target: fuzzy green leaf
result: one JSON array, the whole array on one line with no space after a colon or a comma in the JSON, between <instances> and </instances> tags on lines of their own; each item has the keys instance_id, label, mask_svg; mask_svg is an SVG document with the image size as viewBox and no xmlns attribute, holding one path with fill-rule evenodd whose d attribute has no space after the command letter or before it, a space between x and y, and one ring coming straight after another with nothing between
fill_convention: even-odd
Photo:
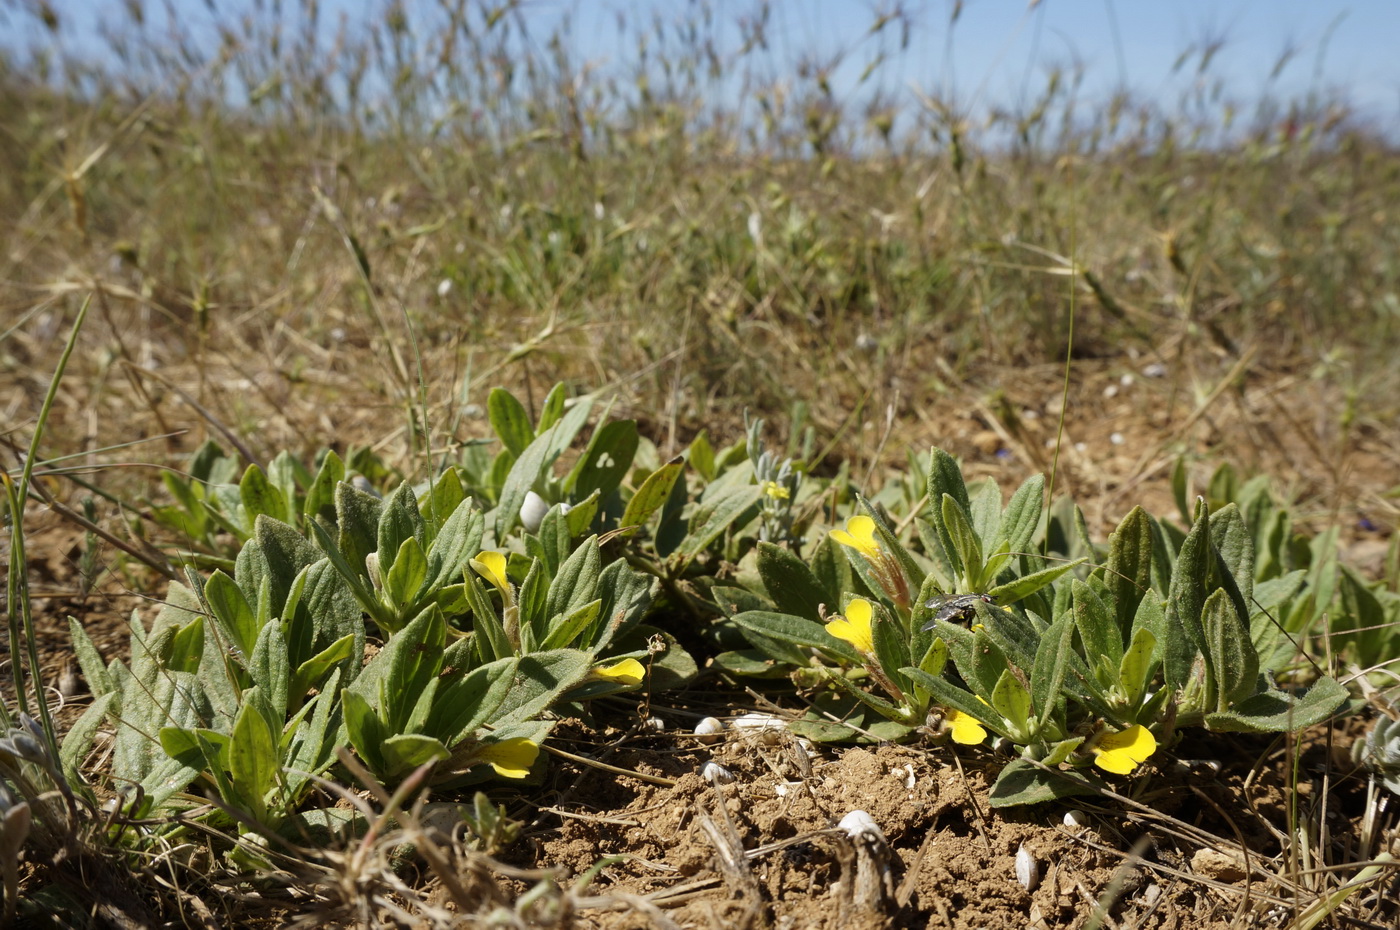
<instances>
[{"instance_id":1,"label":"fuzzy green leaf","mask_svg":"<svg viewBox=\"0 0 1400 930\"><path fill-rule=\"evenodd\" d=\"M808 565L789 549L769 542L759 542L757 553L757 563L759 574L766 590L779 612L802 617L818 623L821 619L820 607L825 604L829 609L834 608L835 602L830 601Z\"/></svg>"},{"instance_id":2,"label":"fuzzy green leaf","mask_svg":"<svg viewBox=\"0 0 1400 930\"><path fill-rule=\"evenodd\" d=\"M531 442L535 434L529 414L519 400L504 388L496 387L488 394L487 405L488 419L493 430L501 441L504 448L518 458Z\"/></svg>"}]
</instances>

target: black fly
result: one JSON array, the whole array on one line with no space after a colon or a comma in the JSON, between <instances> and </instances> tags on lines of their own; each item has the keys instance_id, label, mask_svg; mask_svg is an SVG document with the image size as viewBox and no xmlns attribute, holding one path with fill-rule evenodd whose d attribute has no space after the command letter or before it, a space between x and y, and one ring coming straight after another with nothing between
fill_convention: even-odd
<instances>
[{"instance_id":1,"label":"black fly","mask_svg":"<svg viewBox=\"0 0 1400 930\"><path fill-rule=\"evenodd\" d=\"M980 594L946 595L938 595L927 601L926 606L934 611L934 617L921 628L926 631L934 628L939 620L961 624L968 624L975 615L975 605L979 602L994 603L994 599L987 595Z\"/></svg>"}]
</instances>

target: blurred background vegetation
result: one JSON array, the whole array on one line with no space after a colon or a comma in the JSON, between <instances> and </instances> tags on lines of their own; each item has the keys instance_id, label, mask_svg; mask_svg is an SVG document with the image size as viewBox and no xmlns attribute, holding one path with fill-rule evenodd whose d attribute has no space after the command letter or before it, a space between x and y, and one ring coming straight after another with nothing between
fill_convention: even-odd
<instances>
[{"instance_id":1,"label":"blurred background vegetation","mask_svg":"<svg viewBox=\"0 0 1400 930\"><path fill-rule=\"evenodd\" d=\"M72 306L93 291L96 309L50 429L76 452L177 433L115 458L170 463L223 429L260 452L359 443L407 457L424 431L435 447L487 435L481 409L490 386L506 384L535 406L556 379L615 398L667 454L705 428L720 442L740 438L746 409L795 436L810 425L819 453L869 469L936 442L990 468L1046 469L1060 447L1081 453L1063 472L1080 494L1108 493L1103 515L1122 514L1181 454L1269 470L1330 513L1389 520L1386 485L1392 479L1396 326L1400 308L1400 165L1393 144L1337 93L1240 101L1220 72L1220 49L1207 43L1184 50L1176 66L1190 78L1171 99L1085 93L1083 64L1047 68L1017 106L975 106L969 95L897 88L883 69L916 25L900 8L871 8L866 30L826 57L774 51L770 4L689 3L664 16L616 19L627 53L604 68L579 53L568 17L541 25L530 3L375 4L373 16L337 19L313 0L207 10L197 31L134 0L107 9L100 29L76 37L73 11L41 1L8 6L14 36L0 61L3 359L8 421L22 426L36 411ZM956 46L961 4L950 4L938 26Z\"/></svg>"}]
</instances>

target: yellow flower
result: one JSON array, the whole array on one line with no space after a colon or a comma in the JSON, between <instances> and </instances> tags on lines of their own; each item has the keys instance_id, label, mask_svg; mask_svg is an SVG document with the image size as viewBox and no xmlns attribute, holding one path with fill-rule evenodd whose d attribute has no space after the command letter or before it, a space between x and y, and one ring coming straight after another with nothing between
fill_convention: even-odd
<instances>
[{"instance_id":1,"label":"yellow flower","mask_svg":"<svg viewBox=\"0 0 1400 930\"><path fill-rule=\"evenodd\" d=\"M596 677L612 680L625 685L638 685L645 679L645 667L637 660L633 658L628 658L606 666L595 667L592 671Z\"/></svg>"},{"instance_id":2,"label":"yellow flower","mask_svg":"<svg viewBox=\"0 0 1400 930\"><path fill-rule=\"evenodd\" d=\"M838 543L855 549L868 560L878 563L881 559L881 551L876 539L876 524L872 518L863 514L850 517L847 521L845 530L831 530L830 537Z\"/></svg>"},{"instance_id":3,"label":"yellow flower","mask_svg":"<svg viewBox=\"0 0 1400 930\"><path fill-rule=\"evenodd\" d=\"M763 493L769 497L779 500L787 500L791 497L789 490L775 481L767 481L763 486Z\"/></svg>"},{"instance_id":4,"label":"yellow flower","mask_svg":"<svg viewBox=\"0 0 1400 930\"><path fill-rule=\"evenodd\" d=\"M507 559L504 553L496 551L482 551L475 559L469 560L472 567L481 575L489 581L503 593L507 593L509 589L506 572Z\"/></svg>"},{"instance_id":5,"label":"yellow flower","mask_svg":"<svg viewBox=\"0 0 1400 930\"><path fill-rule=\"evenodd\" d=\"M987 729L972 715L953 709L947 709L945 713L945 720L951 732L954 742L964 745L980 745L987 737Z\"/></svg>"},{"instance_id":6,"label":"yellow flower","mask_svg":"<svg viewBox=\"0 0 1400 930\"><path fill-rule=\"evenodd\" d=\"M836 638L846 641L864 654L873 654L872 607L870 602L861 598L855 598L848 604L845 617L837 617L826 624L827 631Z\"/></svg>"},{"instance_id":7,"label":"yellow flower","mask_svg":"<svg viewBox=\"0 0 1400 930\"><path fill-rule=\"evenodd\" d=\"M495 742L483 743L474 753L473 759L474 763L486 763L491 765L499 776L512 778L525 778L538 755L539 746L526 738L512 738Z\"/></svg>"},{"instance_id":8,"label":"yellow flower","mask_svg":"<svg viewBox=\"0 0 1400 930\"><path fill-rule=\"evenodd\" d=\"M1148 729L1140 725L1136 725L1123 731L1106 735L1099 739L1092 748L1097 766L1113 774L1128 774L1153 754L1157 747L1156 739Z\"/></svg>"}]
</instances>

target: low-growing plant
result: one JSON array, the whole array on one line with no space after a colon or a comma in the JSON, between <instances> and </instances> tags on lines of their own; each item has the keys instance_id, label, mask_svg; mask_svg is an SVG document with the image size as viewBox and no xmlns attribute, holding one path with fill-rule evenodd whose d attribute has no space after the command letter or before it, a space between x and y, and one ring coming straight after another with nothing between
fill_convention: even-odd
<instances>
[{"instance_id":1,"label":"low-growing plant","mask_svg":"<svg viewBox=\"0 0 1400 930\"><path fill-rule=\"evenodd\" d=\"M1274 683L1281 663L1273 628L1256 622L1254 542L1237 505L1213 513L1199 500L1190 530L1180 538L1140 508L1133 509L1110 537L1105 560L1091 567L1086 561L1038 554L1036 542L1057 534L1054 517L1040 534L1043 479L1032 477L1002 507L1000 492L991 481L970 493L952 456L934 449L927 477L927 509L916 517L922 556L901 541L886 517L867 505L830 536L845 556L845 573L824 541L808 565L780 546L759 546L759 563L764 592L775 608L735 612L732 619L766 658L795 667L796 681L824 689L797 730L820 739L906 738L925 725L949 731L957 743L981 743L991 732L1020 748L1022 759L1004 768L991 798L998 805L1028 803L1084 789L1084 785L1053 778L1050 770L1063 763L1127 775L1184 727L1256 732L1291 731L1328 717L1346 701L1346 691L1332 678L1318 677L1301 693ZM1263 596L1262 605L1277 604L1304 579L1291 575ZM842 615L825 618L826 605L840 605Z\"/></svg>"}]
</instances>

